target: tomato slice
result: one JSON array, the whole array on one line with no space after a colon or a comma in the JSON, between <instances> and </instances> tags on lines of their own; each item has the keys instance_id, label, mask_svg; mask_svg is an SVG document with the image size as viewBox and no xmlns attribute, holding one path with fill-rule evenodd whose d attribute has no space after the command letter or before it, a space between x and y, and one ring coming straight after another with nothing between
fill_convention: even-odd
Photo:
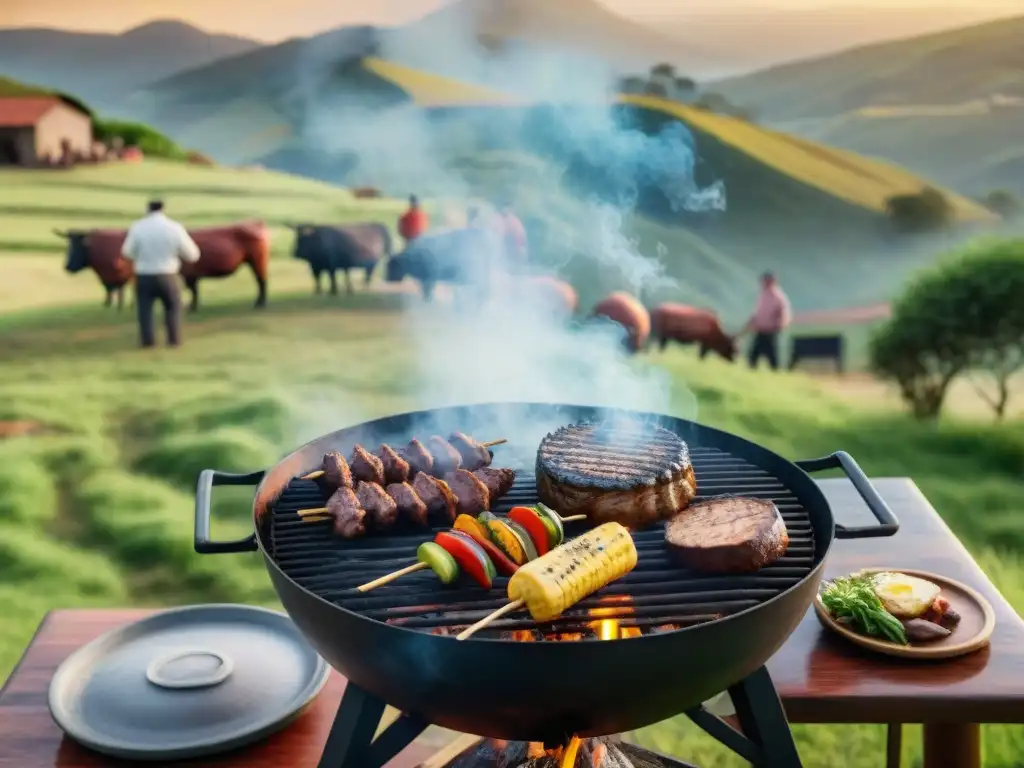
<instances>
[{"instance_id":1,"label":"tomato slice","mask_svg":"<svg viewBox=\"0 0 1024 768\"><path fill-rule=\"evenodd\" d=\"M439 532L435 538L435 542L447 551L456 561L462 570L470 576L478 585L487 590L491 588L496 572L495 567L484 551L471 537L463 535L456 535L450 532Z\"/></svg>"},{"instance_id":2,"label":"tomato slice","mask_svg":"<svg viewBox=\"0 0 1024 768\"><path fill-rule=\"evenodd\" d=\"M488 539L483 537L487 534L475 534L469 531L462 529L451 531L452 535L463 535L468 536L474 540L485 552L495 567L498 573L507 576L513 575L519 566L511 560L496 546Z\"/></svg>"},{"instance_id":3,"label":"tomato slice","mask_svg":"<svg viewBox=\"0 0 1024 768\"><path fill-rule=\"evenodd\" d=\"M519 524L526 530L533 542L539 556L546 554L550 548L549 531L542 518L534 508L519 506L511 509L508 514L510 520Z\"/></svg>"}]
</instances>

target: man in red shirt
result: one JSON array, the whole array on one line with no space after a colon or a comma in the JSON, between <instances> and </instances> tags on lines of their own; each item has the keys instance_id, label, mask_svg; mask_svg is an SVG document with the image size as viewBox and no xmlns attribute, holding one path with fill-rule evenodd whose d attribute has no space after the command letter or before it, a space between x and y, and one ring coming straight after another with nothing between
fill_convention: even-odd
<instances>
[{"instance_id":1,"label":"man in red shirt","mask_svg":"<svg viewBox=\"0 0 1024 768\"><path fill-rule=\"evenodd\" d=\"M409 199L409 208L400 218L398 224L398 232L406 242L406 247L412 241L426 232L429 226L429 219L427 214L420 206L416 196L412 195Z\"/></svg>"}]
</instances>

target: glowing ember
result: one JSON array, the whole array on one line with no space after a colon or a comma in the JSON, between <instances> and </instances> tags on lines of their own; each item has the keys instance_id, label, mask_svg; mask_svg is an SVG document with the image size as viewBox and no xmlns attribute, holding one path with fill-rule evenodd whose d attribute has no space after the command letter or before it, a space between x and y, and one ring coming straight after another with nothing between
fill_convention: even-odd
<instances>
[{"instance_id":1,"label":"glowing ember","mask_svg":"<svg viewBox=\"0 0 1024 768\"><path fill-rule=\"evenodd\" d=\"M682 768L683 764L623 742L616 737L583 738L573 737L567 744L547 749L540 743L511 742L493 739L479 742L477 746L454 760L443 763L444 768ZM435 768L435 763L429 761L423 764ZM437 763L438 768L443 764Z\"/></svg>"}]
</instances>

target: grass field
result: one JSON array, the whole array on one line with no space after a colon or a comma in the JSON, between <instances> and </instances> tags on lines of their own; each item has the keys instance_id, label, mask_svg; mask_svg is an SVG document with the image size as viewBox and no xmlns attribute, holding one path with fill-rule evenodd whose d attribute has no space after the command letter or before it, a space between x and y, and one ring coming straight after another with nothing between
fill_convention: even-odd
<instances>
[{"instance_id":1,"label":"grass field","mask_svg":"<svg viewBox=\"0 0 1024 768\"><path fill-rule=\"evenodd\" d=\"M61 256L43 249L10 249L0 242L0 270L30 260L55 266L46 280L22 284L36 296L34 308L18 310L0 303L0 600L0 678L8 673L45 610L62 607L177 604L221 600L274 605L274 595L261 563L253 556L198 557L192 550L192 495L197 472L206 467L242 472L265 467L305 440L351 423L404 410L441 404L438 380L424 391L428 377L414 353L402 309L415 300L402 293L371 292L342 298L309 296L308 274L291 266L282 247L275 250L269 307L259 312L251 310L252 286L246 275L209 286L201 313L188 318L183 349L138 351L133 315L99 308L100 290L86 274L75 278L60 273ZM669 410L710 423L752 438L795 460L848 449L872 475L908 475L915 479L1014 606L1024 611L1024 528L1019 524L1024 487L1024 432L1019 421L997 429L984 420L950 420L935 428L914 424L885 401L836 397L825 382L803 375L755 373L676 349L616 365L661 372L669 383ZM127 218L157 188L165 192L171 208L187 206L196 215L260 210L284 218L321 214L368 219L395 203L354 201L345 192L269 174L144 167L124 170L139 177L103 187L102 177L44 175L31 179L35 205L47 200L60 215L3 214L20 229L15 241L45 245L48 227L92 220L75 211L108 203ZM885 737L881 727L799 727L796 732L807 768L871 768L881 764ZM684 721L672 721L638 732L637 739L710 768L731 768L742 764ZM251 499L244 489L227 489L215 497L214 535L220 539L243 535L250 525ZM986 767L1015 768L1024 749L1024 728L992 727L985 729ZM443 333L455 310L443 303L419 318L419 333ZM514 381L482 380L482 398L494 390L530 396L533 376ZM84 304L64 299L69 284L91 284L95 299ZM277 287L277 275L293 275L295 293ZM906 739L907 765L919 758L914 738ZM449 397L460 397L468 390L463 382L451 382ZM9 195L9 176L0 175L0 190ZM495 360L507 371L516 361Z\"/></svg>"}]
</instances>

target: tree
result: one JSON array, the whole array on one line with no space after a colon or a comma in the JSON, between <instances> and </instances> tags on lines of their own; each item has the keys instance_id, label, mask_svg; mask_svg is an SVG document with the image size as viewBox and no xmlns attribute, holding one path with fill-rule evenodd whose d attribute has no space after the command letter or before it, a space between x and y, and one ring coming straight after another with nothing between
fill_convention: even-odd
<instances>
[{"instance_id":1,"label":"tree","mask_svg":"<svg viewBox=\"0 0 1024 768\"><path fill-rule=\"evenodd\" d=\"M919 192L892 196L886 202L886 215L899 231L910 233L933 231L947 226L952 219L953 209L946 197L939 191L931 187L926 187Z\"/></svg>"},{"instance_id":2,"label":"tree","mask_svg":"<svg viewBox=\"0 0 1024 768\"><path fill-rule=\"evenodd\" d=\"M1024 240L983 242L947 259L918 276L894 304L892 318L873 335L870 348L872 367L877 374L898 384L903 398L917 418L932 419L939 416L950 383L959 375L981 376L994 382L995 394L976 384L978 390L1000 420L1004 417L1010 396L1010 380L1024 368Z\"/></svg>"},{"instance_id":3,"label":"tree","mask_svg":"<svg viewBox=\"0 0 1024 768\"><path fill-rule=\"evenodd\" d=\"M653 66L650 71L650 74L652 78L673 80L675 76L675 68L672 64L666 63L660 63Z\"/></svg>"},{"instance_id":4,"label":"tree","mask_svg":"<svg viewBox=\"0 0 1024 768\"><path fill-rule=\"evenodd\" d=\"M985 206L993 212L1004 218L1010 218L1016 216L1021 212L1021 206L1019 200L1011 192L1004 190L995 190L986 195L982 201Z\"/></svg>"},{"instance_id":5,"label":"tree","mask_svg":"<svg viewBox=\"0 0 1024 768\"><path fill-rule=\"evenodd\" d=\"M646 78L635 76L628 76L620 79L618 87L619 92L625 94L634 94L643 93L647 84Z\"/></svg>"},{"instance_id":6,"label":"tree","mask_svg":"<svg viewBox=\"0 0 1024 768\"><path fill-rule=\"evenodd\" d=\"M674 84L677 94L688 97L694 95L697 91L698 87L696 81L688 77L680 76L675 78Z\"/></svg>"}]
</instances>

